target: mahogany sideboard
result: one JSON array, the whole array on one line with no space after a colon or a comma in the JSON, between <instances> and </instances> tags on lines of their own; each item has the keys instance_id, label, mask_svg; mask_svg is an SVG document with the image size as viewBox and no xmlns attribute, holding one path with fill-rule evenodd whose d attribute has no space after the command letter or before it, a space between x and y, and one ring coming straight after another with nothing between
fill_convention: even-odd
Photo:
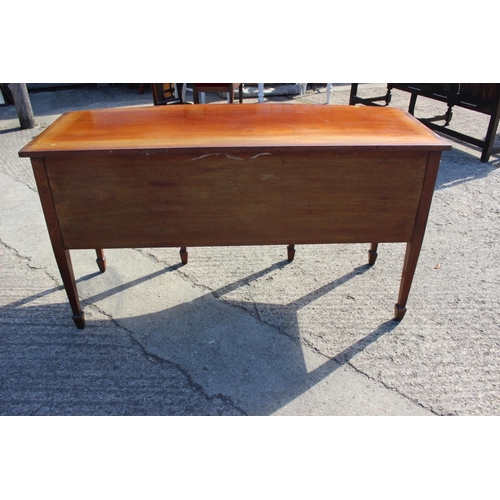
<instances>
[{"instance_id":1,"label":"mahogany sideboard","mask_svg":"<svg viewBox=\"0 0 500 500\"><path fill-rule=\"evenodd\" d=\"M192 246L287 245L289 261L294 258L295 244L370 243L368 263L375 264L378 242L407 242L395 318L401 321L406 311L406 304L423 239L442 151L452 147L406 112L398 109L343 106L273 104L249 104L244 106L210 105L120 108L71 112L63 115L19 152L20 157L30 157L53 249L77 327L85 328L84 313L80 305L70 255L73 249L95 249L100 270L105 271L104 248L181 247L181 260L187 264L187 248Z\"/></svg>"}]
</instances>

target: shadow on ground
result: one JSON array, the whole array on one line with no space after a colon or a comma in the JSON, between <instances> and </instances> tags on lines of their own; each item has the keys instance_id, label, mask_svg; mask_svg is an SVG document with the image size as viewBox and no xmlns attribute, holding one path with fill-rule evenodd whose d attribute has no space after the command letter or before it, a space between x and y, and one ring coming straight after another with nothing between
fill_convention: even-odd
<instances>
[{"instance_id":1,"label":"shadow on ground","mask_svg":"<svg viewBox=\"0 0 500 500\"><path fill-rule=\"evenodd\" d=\"M237 401L246 401L251 414L269 415L312 388L397 325L392 319L381 324L372 332L318 366L307 366L301 343L262 323L242 309L240 314L227 314L227 307L243 307L237 302L227 303L214 299L285 266L288 261L282 261L195 300L151 314L114 320L104 317L86 306L87 328L78 332L71 321L70 310L61 287L46 289L0 308L3 326L0 338L0 357L2 365L0 414L97 415L242 414ZM281 308L283 314L295 314L304 306L368 270L368 265L357 267L347 274ZM96 303L166 273L175 271L179 266L174 265L90 297L85 302ZM223 394L231 394L231 402L215 393L208 397L199 390L198 377L204 381L204 386L224 388ZM59 294L63 302L56 304L34 305L52 294ZM146 329L149 339L144 349L133 340L134 335L142 335ZM185 382L186 372L191 374L191 386L179 395L178 390ZM93 273L78 279L79 283L97 278L101 273Z\"/></svg>"}]
</instances>

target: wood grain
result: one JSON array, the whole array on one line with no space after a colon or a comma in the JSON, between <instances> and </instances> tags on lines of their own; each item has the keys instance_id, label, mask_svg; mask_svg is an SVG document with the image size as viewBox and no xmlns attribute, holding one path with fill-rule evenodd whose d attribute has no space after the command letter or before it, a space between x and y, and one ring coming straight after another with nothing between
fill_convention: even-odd
<instances>
[{"instance_id":1,"label":"wood grain","mask_svg":"<svg viewBox=\"0 0 500 500\"><path fill-rule=\"evenodd\" d=\"M150 154L180 152L197 153L233 150L250 150L257 148L256 154L270 148L302 149L307 148L339 148L394 147L408 149L449 149L449 145L407 113L395 108L272 104L268 105L249 104L242 106L212 105L200 105L158 106L79 111L63 115L41 134L20 151L20 156L49 156L71 151L83 154L127 154L132 150Z\"/></svg>"},{"instance_id":2,"label":"wood grain","mask_svg":"<svg viewBox=\"0 0 500 500\"><path fill-rule=\"evenodd\" d=\"M182 247L228 245L328 243L409 241L413 232L427 161L427 153L409 152L389 155L380 152L360 154L261 155L255 158L214 155L198 158L187 155L161 156L93 157L90 163L85 157L47 158L47 170L65 248L162 247L177 246Z\"/></svg>"}]
</instances>

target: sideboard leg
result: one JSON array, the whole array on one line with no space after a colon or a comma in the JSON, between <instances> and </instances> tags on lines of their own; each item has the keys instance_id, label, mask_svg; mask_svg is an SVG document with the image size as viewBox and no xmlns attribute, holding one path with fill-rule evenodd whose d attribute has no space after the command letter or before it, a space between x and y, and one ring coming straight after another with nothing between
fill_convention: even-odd
<instances>
[{"instance_id":1,"label":"sideboard leg","mask_svg":"<svg viewBox=\"0 0 500 500\"><path fill-rule=\"evenodd\" d=\"M295 248L294 244L290 244L292 245L287 246L287 257L290 262L294 260L295 252Z\"/></svg>"},{"instance_id":2,"label":"sideboard leg","mask_svg":"<svg viewBox=\"0 0 500 500\"><path fill-rule=\"evenodd\" d=\"M406 313L406 304L410 290L421 249L433 194L441 156L441 152L429 152L427 168L425 175L420 203L416 218L414 230L411 241L407 243L403 266L402 275L400 284L398 300L395 311L395 319L400 321Z\"/></svg>"},{"instance_id":3,"label":"sideboard leg","mask_svg":"<svg viewBox=\"0 0 500 500\"><path fill-rule=\"evenodd\" d=\"M378 243L372 243L369 251L368 252L368 264L370 265L374 265L376 261L378 255L377 251L378 245Z\"/></svg>"},{"instance_id":4,"label":"sideboard leg","mask_svg":"<svg viewBox=\"0 0 500 500\"><path fill-rule=\"evenodd\" d=\"M79 315L73 315L73 320L75 324L78 329L84 329L85 327L85 318L83 310Z\"/></svg>"},{"instance_id":5,"label":"sideboard leg","mask_svg":"<svg viewBox=\"0 0 500 500\"><path fill-rule=\"evenodd\" d=\"M64 250L54 247L55 257L66 292L73 314L73 320L78 329L83 329L85 326L85 322L84 313L81 308L79 299L69 250Z\"/></svg>"},{"instance_id":6,"label":"sideboard leg","mask_svg":"<svg viewBox=\"0 0 500 500\"><path fill-rule=\"evenodd\" d=\"M106 258L104 254L103 249L96 249L96 253L97 257L96 261L100 271L104 273L106 269Z\"/></svg>"},{"instance_id":7,"label":"sideboard leg","mask_svg":"<svg viewBox=\"0 0 500 500\"><path fill-rule=\"evenodd\" d=\"M399 292L398 301L395 307L395 319L399 321L403 318L406 312L406 305L414 274L418 260L422 241L421 240L416 243L407 243Z\"/></svg>"},{"instance_id":8,"label":"sideboard leg","mask_svg":"<svg viewBox=\"0 0 500 500\"><path fill-rule=\"evenodd\" d=\"M45 165L43 158L32 158L31 161L36 182L52 246L57 264L73 314L73 320L78 329L84 329L85 323L84 314L81 308L76 285L70 254L69 250L65 249L58 222Z\"/></svg>"},{"instance_id":9,"label":"sideboard leg","mask_svg":"<svg viewBox=\"0 0 500 500\"><path fill-rule=\"evenodd\" d=\"M180 251L180 255L182 263L185 265L188 263L188 253L186 247L181 247Z\"/></svg>"},{"instance_id":10,"label":"sideboard leg","mask_svg":"<svg viewBox=\"0 0 500 500\"><path fill-rule=\"evenodd\" d=\"M394 319L398 321L401 321L403 318L407 310L407 308L406 307L402 307L397 304L395 304L395 315Z\"/></svg>"}]
</instances>

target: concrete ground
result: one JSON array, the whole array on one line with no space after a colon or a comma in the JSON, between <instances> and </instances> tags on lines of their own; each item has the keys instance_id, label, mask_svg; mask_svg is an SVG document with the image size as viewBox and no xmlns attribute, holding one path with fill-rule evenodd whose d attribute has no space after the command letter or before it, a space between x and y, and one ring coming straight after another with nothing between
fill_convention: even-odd
<instances>
[{"instance_id":1,"label":"concrete ground","mask_svg":"<svg viewBox=\"0 0 500 500\"><path fill-rule=\"evenodd\" d=\"M19 158L16 152L66 110L153 104L148 90L142 95L124 85L31 93L37 127L21 131L13 105L0 108L0 415L500 415L500 265L496 258L500 250L500 156L494 154L488 163L479 162L480 150L450 139L453 149L443 155L427 230L404 321L392 322L404 254L404 244L382 244L375 267L366 266L367 245L338 245L298 246L295 261L287 264L285 247L191 248L189 265L179 266L178 249L145 249L107 250L107 273L98 274L93 251L72 251L72 259L87 322L86 330L76 330L53 256L29 160ZM265 106L276 102L325 104L324 86L300 96L267 88ZM482 139L486 131L487 117L457 108L451 125ZM444 105L420 98L415 112L418 117L442 114ZM348 104L349 86L336 85L330 104ZM407 109L409 95L394 90L391 105ZM362 85L359 93L382 96L384 85ZM219 95L207 95L207 102L223 102ZM257 102L252 94L243 103Z\"/></svg>"}]
</instances>

